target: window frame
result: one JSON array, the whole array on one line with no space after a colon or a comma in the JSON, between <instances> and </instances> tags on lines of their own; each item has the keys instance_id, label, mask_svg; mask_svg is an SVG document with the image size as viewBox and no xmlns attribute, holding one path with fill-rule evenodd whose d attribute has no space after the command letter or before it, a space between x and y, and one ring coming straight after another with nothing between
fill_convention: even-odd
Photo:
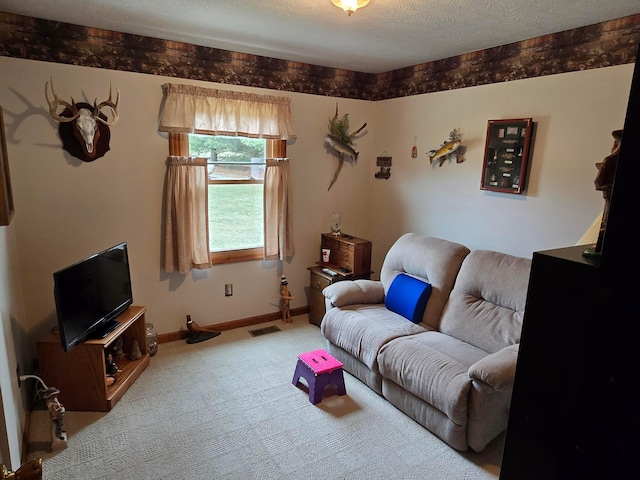
<instances>
[{"instance_id":1,"label":"window frame","mask_svg":"<svg viewBox=\"0 0 640 480\"><path fill-rule=\"evenodd\" d=\"M212 265L216 265L249 261L264 259L264 238L263 245L259 247L241 249L227 250L216 252L209 252ZM189 133L179 133L169 132L169 155L184 156L189 157ZM276 158L282 158L286 157L286 141L282 140L269 139L265 139L265 161ZM207 179L207 187L212 184L264 184L264 180L213 180ZM205 132L193 132L199 134L212 135ZM264 208L264 196L263 198L263 210Z\"/></svg>"}]
</instances>

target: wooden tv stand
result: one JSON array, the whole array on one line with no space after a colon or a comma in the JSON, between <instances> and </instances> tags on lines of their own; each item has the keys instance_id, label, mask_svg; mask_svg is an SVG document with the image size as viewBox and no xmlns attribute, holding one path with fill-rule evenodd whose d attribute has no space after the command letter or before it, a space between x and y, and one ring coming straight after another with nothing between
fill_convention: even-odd
<instances>
[{"instance_id":1,"label":"wooden tv stand","mask_svg":"<svg viewBox=\"0 0 640 480\"><path fill-rule=\"evenodd\" d=\"M116 319L122 324L103 339L92 339L78 344L68 352L63 351L58 333L50 333L37 342L37 347L41 377L49 387L55 387L60 390L59 399L66 410L89 411L109 411L117 402L147 366L150 360L146 344L145 306L131 306ZM107 386L106 367L105 358L118 337L122 337L125 357L117 361L120 371L117 375L117 380L112 386ZM133 340L137 340L142 356L138 360L132 361L128 359Z\"/></svg>"}]
</instances>

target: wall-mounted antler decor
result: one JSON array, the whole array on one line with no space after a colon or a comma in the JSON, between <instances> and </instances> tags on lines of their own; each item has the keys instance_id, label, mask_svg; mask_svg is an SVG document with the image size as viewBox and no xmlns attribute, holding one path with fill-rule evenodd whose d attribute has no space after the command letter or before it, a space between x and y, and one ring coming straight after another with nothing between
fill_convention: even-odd
<instances>
[{"instance_id":1,"label":"wall-mounted antler decor","mask_svg":"<svg viewBox=\"0 0 640 480\"><path fill-rule=\"evenodd\" d=\"M49 99L49 81L45 85L45 94L49 107L49 111L52 118L60 123L59 128L59 133L63 143L63 149L85 162L91 162L101 157L109 150L110 132L109 127L115 124L119 119L117 109L120 93L118 89L115 102L112 101L112 91L110 86L109 99L98 104L96 99L93 106L87 103L76 103L71 97L71 103L61 100L55 93L51 78L51 92L54 100ZM101 111L105 108L111 109L111 120ZM65 108L60 114L58 110L61 106Z\"/></svg>"}]
</instances>

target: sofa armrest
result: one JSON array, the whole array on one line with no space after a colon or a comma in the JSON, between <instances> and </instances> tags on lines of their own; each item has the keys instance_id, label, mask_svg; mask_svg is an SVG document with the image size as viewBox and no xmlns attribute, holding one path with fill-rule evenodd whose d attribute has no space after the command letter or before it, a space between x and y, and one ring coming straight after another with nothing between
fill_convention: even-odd
<instances>
[{"instance_id":1,"label":"sofa armrest","mask_svg":"<svg viewBox=\"0 0 640 480\"><path fill-rule=\"evenodd\" d=\"M471 379L481 382L490 386L496 390L509 390L513 388L517 360L519 348L519 344L507 346L496 352L485 357L474 364L469 368L468 373Z\"/></svg>"},{"instance_id":2,"label":"sofa armrest","mask_svg":"<svg viewBox=\"0 0 640 480\"><path fill-rule=\"evenodd\" d=\"M350 280L340 281L330 285L324 289L322 293L331 305L338 307L357 304L375 304L384 303L384 287L380 281L360 279L351 281Z\"/></svg>"}]
</instances>

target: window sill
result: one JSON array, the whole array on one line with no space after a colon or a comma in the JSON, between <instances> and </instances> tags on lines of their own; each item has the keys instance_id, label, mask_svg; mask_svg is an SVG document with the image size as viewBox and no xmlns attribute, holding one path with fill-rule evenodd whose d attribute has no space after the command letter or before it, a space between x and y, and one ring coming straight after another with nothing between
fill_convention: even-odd
<instances>
[{"instance_id":1,"label":"window sill","mask_svg":"<svg viewBox=\"0 0 640 480\"><path fill-rule=\"evenodd\" d=\"M218 252L210 252L211 261L213 265L241 262L255 260L263 260L263 250L262 246L257 248L243 249Z\"/></svg>"}]
</instances>

